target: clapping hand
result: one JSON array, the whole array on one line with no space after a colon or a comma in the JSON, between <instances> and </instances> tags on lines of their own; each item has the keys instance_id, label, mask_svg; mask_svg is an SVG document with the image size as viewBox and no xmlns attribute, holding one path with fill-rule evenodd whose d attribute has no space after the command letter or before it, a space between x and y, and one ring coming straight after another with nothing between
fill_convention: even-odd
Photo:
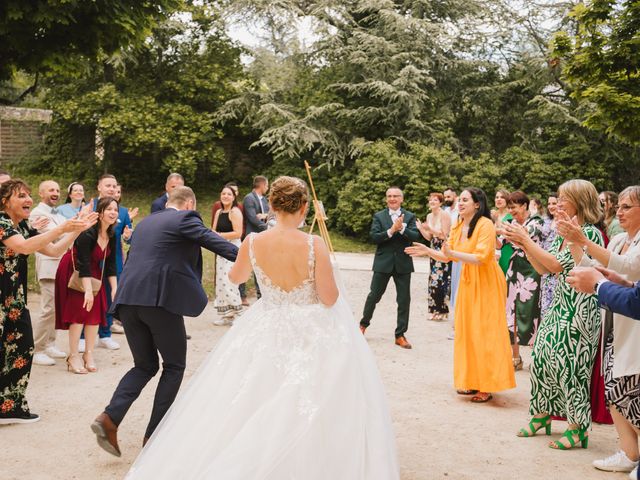
<instances>
[{"instance_id":1,"label":"clapping hand","mask_svg":"<svg viewBox=\"0 0 640 480\"><path fill-rule=\"evenodd\" d=\"M394 222L391 228L392 233L400 232L403 228L404 216L404 214L401 214Z\"/></svg>"},{"instance_id":2,"label":"clapping hand","mask_svg":"<svg viewBox=\"0 0 640 480\"><path fill-rule=\"evenodd\" d=\"M129 217L132 221L137 217L139 212L139 208L137 207L133 208L129 208L128 211Z\"/></svg>"},{"instance_id":3,"label":"clapping hand","mask_svg":"<svg viewBox=\"0 0 640 480\"><path fill-rule=\"evenodd\" d=\"M427 222L424 223L422 222L418 219L416 219L416 224L417 228L425 233L430 233L431 231L431 229Z\"/></svg>"},{"instance_id":4,"label":"clapping hand","mask_svg":"<svg viewBox=\"0 0 640 480\"><path fill-rule=\"evenodd\" d=\"M585 244L587 240L578 222L576 217L570 218L566 212L562 211L558 211L557 214L556 224L558 232L566 241L580 245Z\"/></svg>"},{"instance_id":5,"label":"clapping hand","mask_svg":"<svg viewBox=\"0 0 640 480\"><path fill-rule=\"evenodd\" d=\"M36 230L40 230L44 228L49 224L50 220L49 218L45 217L38 217L31 221L30 220L30 224L32 228Z\"/></svg>"},{"instance_id":6,"label":"clapping hand","mask_svg":"<svg viewBox=\"0 0 640 480\"><path fill-rule=\"evenodd\" d=\"M133 230L127 225L125 225L125 226L122 233L122 237L125 241L129 241L133 232Z\"/></svg>"},{"instance_id":7,"label":"clapping hand","mask_svg":"<svg viewBox=\"0 0 640 480\"><path fill-rule=\"evenodd\" d=\"M404 251L406 254L412 257L429 256L429 248L425 245L420 243L414 242L411 247L406 247Z\"/></svg>"},{"instance_id":8,"label":"clapping hand","mask_svg":"<svg viewBox=\"0 0 640 480\"><path fill-rule=\"evenodd\" d=\"M505 223L502 231L502 235L513 244L521 248L529 239L529 233L527 229L520 225L516 223Z\"/></svg>"}]
</instances>

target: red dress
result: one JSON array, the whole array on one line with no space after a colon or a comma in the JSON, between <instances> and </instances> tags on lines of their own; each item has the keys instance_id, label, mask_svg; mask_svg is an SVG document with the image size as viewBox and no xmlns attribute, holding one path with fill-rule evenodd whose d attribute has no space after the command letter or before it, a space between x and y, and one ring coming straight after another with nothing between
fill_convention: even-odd
<instances>
[{"instance_id":1,"label":"red dress","mask_svg":"<svg viewBox=\"0 0 640 480\"><path fill-rule=\"evenodd\" d=\"M603 347L601 335L596 357L594 363L591 382L591 398L592 418L594 422L602 424L613 424L613 420L609 411L605 397L605 392L604 379L601 370L601 351ZM601 229L604 241L604 247L606 248L609 242L606 231Z\"/></svg>"},{"instance_id":2,"label":"red dress","mask_svg":"<svg viewBox=\"0 0 640 480\"><path fill-rule=\"evenodd\" d=\"M68 283L73 271L73 265L70 250L61 259L56 275L55 284L55 328L62 330L68 330L69 324L100 325L106 326L106 320L107 302L105 288L105 284L108 280L106 270L100 290L95 297L92 309L88 312L83 308L84 298L84 293L69 288ZM91 253L90 264L91 275L96 278L100 278L102 270L101 263L105 257L105 253L97 242ZM107 246L106 258L109 258L111 250L109 242ZM74 245L73 254L77 265L77 249Z\"/></svg>"}]
</instances>

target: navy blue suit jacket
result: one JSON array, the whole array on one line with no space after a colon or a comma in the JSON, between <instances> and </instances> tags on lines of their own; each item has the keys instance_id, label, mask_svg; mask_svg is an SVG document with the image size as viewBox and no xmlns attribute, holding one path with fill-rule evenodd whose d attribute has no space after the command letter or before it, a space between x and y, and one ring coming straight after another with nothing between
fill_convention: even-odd
<instances>
[{"instance_id":1,"label":"navy blue suit jacket","mask_svg":"<svg viewBox=\"0 0 640 480\"><path fill-rule=\"evenodd\" d=\"M632 288L622 286L611 282L606 282L600 285L598 292L598 299L602 307L636 320L640 320L640 282L636 283Z\"/></svg>"},{"instance_id":2,"label":"navy blue suit jacket","mask_svg":"<svg viewBox=\"0 0 640 480\"><path fill-rule=\"evenodd\" d=\"M117 318L118 305L148 306L160 307L172 313L190 316L198 316L209 302L201 283L202 271L202 261L201 246L231 261L235 261L239 248L205 227L199 214L195 211L169 208L155 213L143 219L136 228L132 236L130 250L122 272L114 301L110 310Z\"/></svg>"},{"instance_id":3,"label":"navy blue suit jacket","mask_svg":"<svg viewBox=\"0 0 640 480\"><path fill-rule=\"evenodd\" d=\"M163 194L155 199L152 203L150 212L152 213L163 210L166 208L166 203L168 199L168 195L164 192Z\"/></svg>"}]
</instances>

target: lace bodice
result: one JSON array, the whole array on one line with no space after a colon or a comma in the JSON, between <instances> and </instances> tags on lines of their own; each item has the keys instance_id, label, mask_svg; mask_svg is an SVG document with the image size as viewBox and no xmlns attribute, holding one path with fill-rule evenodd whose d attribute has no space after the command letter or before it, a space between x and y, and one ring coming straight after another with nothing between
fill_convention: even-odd
<instances>
[{"instance_id":1,"label":"lace bodice","mask_svg":"<svg viewBox=\"0 0 640 480\"><path fill-rule=\"evenodd\" d=\"M251 263L261 290L263 303L277 305L315 305L319 303L315 283L315 254L312 235L308 235L308 257L309 277L290 291L286 291L271 281L271 280L257 263L255 258L253 244L255 234L250 234L249 243L249 254Z\"/></svg>"}]
</instances>

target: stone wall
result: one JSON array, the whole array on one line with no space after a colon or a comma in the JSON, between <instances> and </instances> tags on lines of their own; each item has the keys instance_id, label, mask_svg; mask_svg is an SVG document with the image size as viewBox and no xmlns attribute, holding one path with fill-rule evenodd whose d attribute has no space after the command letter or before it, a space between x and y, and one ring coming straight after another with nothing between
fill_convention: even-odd
<instances>
[{"instance_id":1,"label":"stone wall","mask_svg":"<svg viewBox=\"0 0 640 480\"><path fill-rule=\"evenodd\" d=\"M43 140L44 127L51 121L52 112L47 110L24 108L6 107L2 106L0 109L0 165L6 165L21 158L25 155L32 149L40 144Z\"/></svg>"}]
</instances>

